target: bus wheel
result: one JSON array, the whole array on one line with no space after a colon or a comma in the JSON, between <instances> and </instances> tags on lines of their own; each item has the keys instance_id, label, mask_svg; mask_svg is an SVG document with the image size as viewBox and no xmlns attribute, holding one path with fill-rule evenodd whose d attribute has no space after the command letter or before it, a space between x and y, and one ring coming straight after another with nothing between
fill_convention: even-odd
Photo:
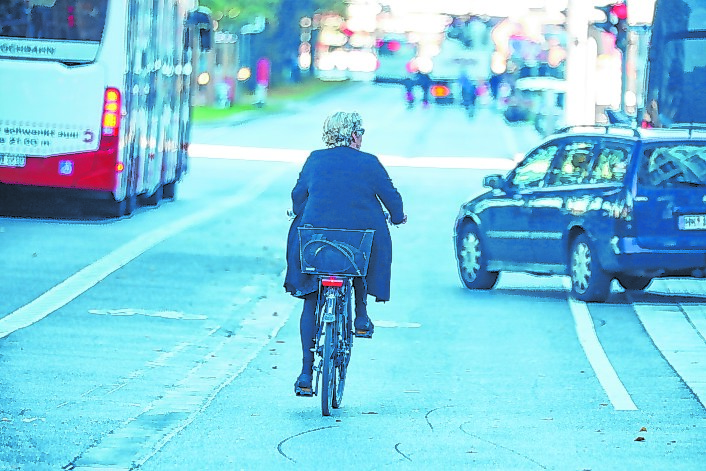
<instances>
[{"instance_id":1,"label":"bus wheel","mask_svg":"<svg viewBox=\"0 0 706 471\"><path fill-rule=\"evenodd\" d=\"M116 201L111 198L106 201L100 201L100 213L107 217L114 218L121 217L125 215L129 215L135 209L133 204L130 203L130 197L126 195L126 198L120 201Z\"/></svg>"},{"instance_id":2,"label":"bus wheel","mask_svg":"<svg viewBox=\"0 0 706 471\"><path fill-rule=\"evenodd\" d=\"M176 195L176 189L177 181L173 181L164 185L163 190L163 198L166 199L175 199Z\"/></svg>"},{"instance_id":3,"label":"bus wheel","mask_svg":"<svg viewBox=\"0 0 706 471\"><path fill-rule=\"evenodd\" d=\"M145 205L151 206L155 206L159 204L162 199L163 195L163 191L164 187L160 184L151 196L145 197L143 201Z\"/></svg>"},{"instance_id":4,"label":"bus wheel","mask_svg":"<svg viewBox=\"0 0 706 471\"><path fill-rule=\"evenodd\" d=\"M134 194L128 194L123 201L124 207L123 215L128 216L134 212L137 207L137 196Z\"/></svg>"}]
</instances>

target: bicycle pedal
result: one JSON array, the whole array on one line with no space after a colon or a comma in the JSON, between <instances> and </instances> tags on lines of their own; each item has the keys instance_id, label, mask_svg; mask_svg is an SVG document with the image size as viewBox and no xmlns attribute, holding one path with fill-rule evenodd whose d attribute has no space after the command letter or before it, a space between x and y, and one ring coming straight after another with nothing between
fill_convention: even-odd
<instances>
[{"instance_id":1,"label":"bicycle pedal","mask_svg":"<svg viewBox=\"0 0 706 471\"><path fill-rule=\"evenodd\" d=\"M313 386L308 387L304 386L295 385L295 395L297 396L304 397L308 397L313 396Z\"/></svg>"},{"instance_id":2,"label":"bicycle pedal","mask_svg":"<svg viewBox=\"0 0 706 471\"><path fill-rule=\"evenodd\" d=\"M354 334L356 338L372 338L373 335L373 331L369 330L355 330Z\"/></svg>"}]
</instances>

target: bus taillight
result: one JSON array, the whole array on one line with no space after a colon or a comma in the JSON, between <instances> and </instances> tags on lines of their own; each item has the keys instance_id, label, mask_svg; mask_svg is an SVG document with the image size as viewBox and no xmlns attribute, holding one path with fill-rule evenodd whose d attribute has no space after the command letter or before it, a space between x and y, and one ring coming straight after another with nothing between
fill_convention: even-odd
<instances>
[{"instance_id":1,"label":"bus taillight","mask_svg":"<svg viewBox=\"0 0 706 471\"><path fill-rule=\"evenodd\" d=\"M102 136L111 137L116 137L118 134L120 114L120 92L115 88L107 88L105 92L102 125Z\"/></svg>"},{"instance_id":2,"label":"bus taillight","mask_svg":"<svg viewBox=\"0 0 706 471\"><path fill-rule=\"evenodd\" d=\"M446 85L440 84L436 84L431 87L431 95L436 98L445 98L449 96L450 94L450 90Z\"/></svg>"}]
</instances>

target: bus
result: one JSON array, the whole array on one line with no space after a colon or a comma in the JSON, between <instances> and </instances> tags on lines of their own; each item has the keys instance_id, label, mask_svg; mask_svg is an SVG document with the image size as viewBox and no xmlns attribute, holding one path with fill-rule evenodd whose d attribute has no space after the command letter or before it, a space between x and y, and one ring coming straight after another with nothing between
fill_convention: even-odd
<instances>
[{"instance_id":1,"label":"bus","mask_svg":"<svg viewBox=\"0 0 706 471\"><path fill-rule=\"evenodd\" d=\"M675 124L698 123L706 123L706 43L706 2L702 0L656 0L647 58L647 66L644 109L641 123L641 127L667 127Z\"/></svg>"},{"instance_id":2,"label":"bus","mask_svg":"<svg viewBox=\"0 0 706 471\"><path fill-rule=\"evenodd\" d=\"M207 50L211 45L211 21L207 10L198 6L195 0L5 0L0 19L0 190L43 188L51 192L67 193L73 198L87 197L98 201L113 216L129 215L140 203L155 205L163 198L174 198L177 183L186 171L190 128L193 47Z\"/></svg>"}]
</instances>

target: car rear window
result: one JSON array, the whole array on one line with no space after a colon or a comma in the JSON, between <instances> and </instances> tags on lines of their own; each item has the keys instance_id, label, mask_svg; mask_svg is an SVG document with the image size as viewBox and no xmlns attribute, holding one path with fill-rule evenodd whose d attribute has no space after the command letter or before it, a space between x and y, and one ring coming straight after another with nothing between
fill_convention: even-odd
<instances>
[{"instance_id":1,"label":"car rear window","mask_svg":"<svg viewBox=\"0 0 706 471\"><path fill-rule=\"evenodd\" d=\"M638 182L643 185L655 187L695 186L706 186L706 145L690 145L660 145L646 148L641 158L640 166L638 174Z\"/></svg>"}]
</instances>

